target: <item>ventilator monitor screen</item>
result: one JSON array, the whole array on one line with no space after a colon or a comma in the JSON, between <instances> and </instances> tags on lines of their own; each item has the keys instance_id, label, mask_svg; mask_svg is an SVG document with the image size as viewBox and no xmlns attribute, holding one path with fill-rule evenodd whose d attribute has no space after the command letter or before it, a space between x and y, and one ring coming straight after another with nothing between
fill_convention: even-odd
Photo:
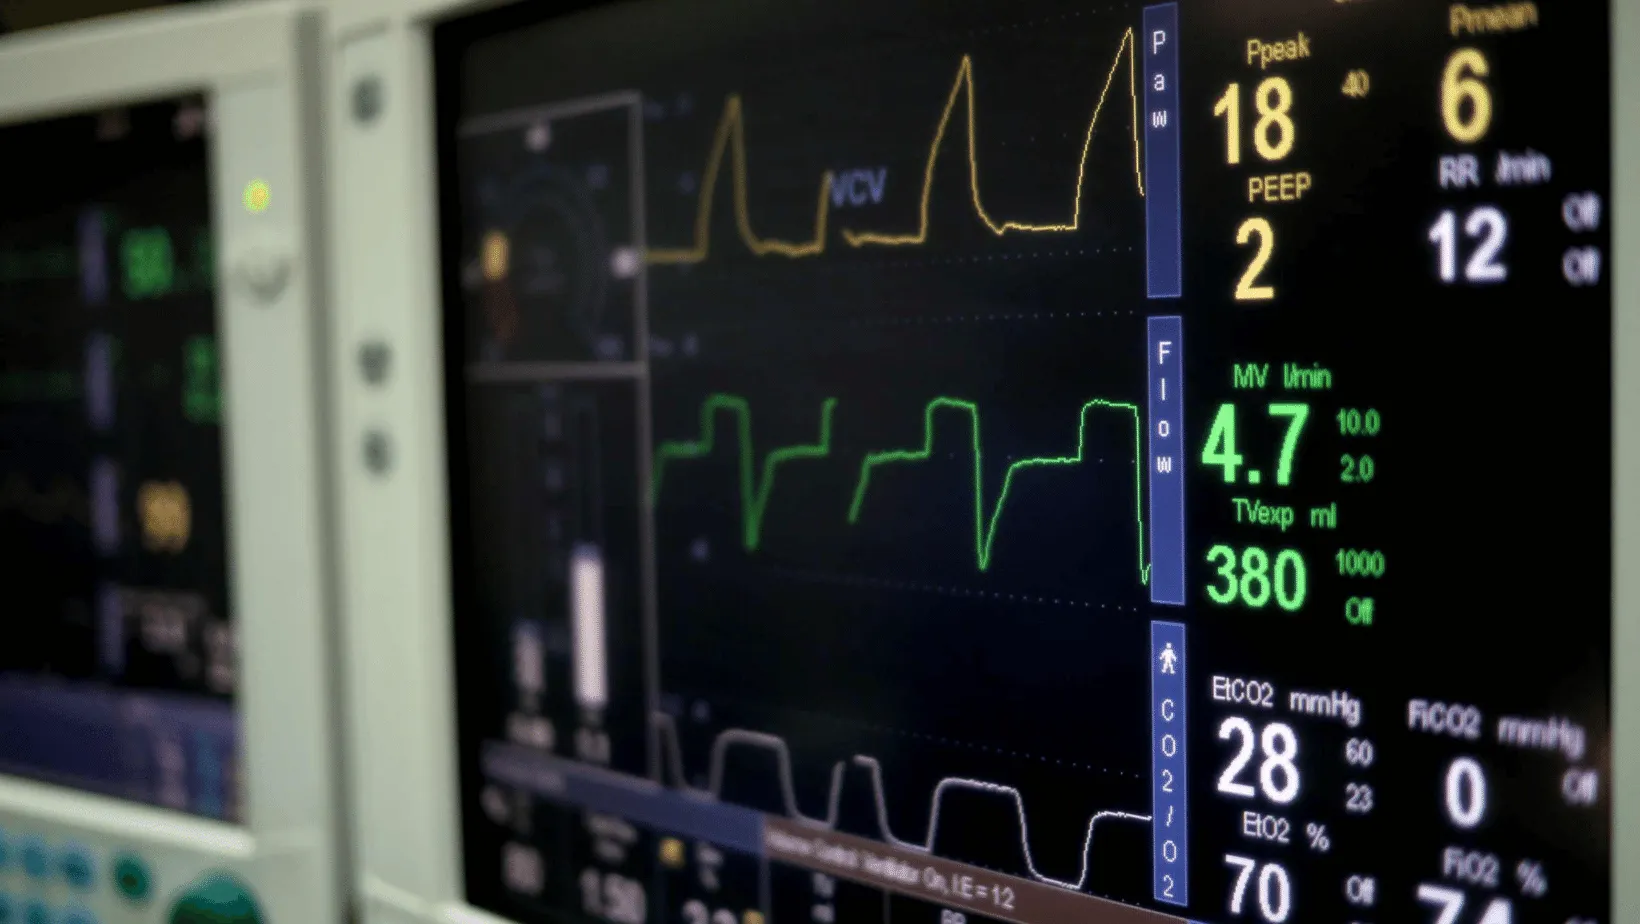
<instances>
[{"instance_id":1,"label":"ventilator monitor screen","mask_svg":"<svg viewBox=\"0 0 1640 924\"><path fill-rule=\"evenodd\" d=\"M743 2L602 4L550 19L530 5L446 24L436 32L466 899L516 920L759 924L1400 921L1427 924L1559 924L1610 920L1612 583L1609 35L1606 3L1239 0L1208 2Z\"/></svg>"}]
</instances>

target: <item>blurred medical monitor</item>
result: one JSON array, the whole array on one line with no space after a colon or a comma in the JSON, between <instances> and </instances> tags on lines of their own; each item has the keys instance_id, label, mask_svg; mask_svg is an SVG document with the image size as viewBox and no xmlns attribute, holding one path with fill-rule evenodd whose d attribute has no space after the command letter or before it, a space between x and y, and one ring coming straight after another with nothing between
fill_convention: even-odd
<instances>
[{"instance_id":1,"label":"blurred medical monitor","mask_svg":"<svg viewBox=\"0 0 1640 924\"><path fill-rule=\"evenodd\" d=\"M354 6L336 26L337 228L343 252L376 251L342 270L337 319L361 848L367 914L382 920L497 915L514 921L719 924L1406 921L1442 924L1633 921L1636 667L1626 443L1633 425L1632 192L1612 179L1636 123L1611 86L1637 35L1603 2L783 2Z\"/></svg>"},{"instance_id":2,"label":"blurred medical monitor","mask_svg":"<svg viewBox=\"0 0 1640 924\"><path fill-rule=\"evenodd\" d=\"M9 595L0 658L0 919L22 921L335 919L336 903L324 662L315 396L310 381L315 316L306 201L316 175L301 137L312 106L297 66L308 21L291 7L273 6L123 18L0 41L0 144L7 166L0 183L0 548Z\"/></svg>"},{"instance_id":3,"label":"blurred medical monitor","mask_svg":"<svg viewBox=\"0 0 1640 924\"><path fill-rule=\"evenodd\" d=\"M16 576L13 607L25 617L0 660L0 770L227 821L242 819L233 617L228 585L224 506L223 419L203 99L189 96L0 129L0 143L27 163L17 164L4 222L5 312L5 556Z\"/></svg>"}]
</instances>

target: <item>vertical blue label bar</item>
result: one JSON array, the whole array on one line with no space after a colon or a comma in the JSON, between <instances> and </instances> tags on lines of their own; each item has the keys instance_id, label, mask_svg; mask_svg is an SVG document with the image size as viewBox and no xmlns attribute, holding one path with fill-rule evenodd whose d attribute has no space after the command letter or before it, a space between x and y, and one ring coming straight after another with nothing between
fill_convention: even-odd
<instances>
[{"instance_id":1,"label":"vertical blue label bar","mask_svg":"<svg viewBox=\"0 0 1640 924\"><path fill-rule=\"evenodd\" d=\"M1184 624L1154 620L1151 631L1150 654L1151 670L1153 793L1153 862L1154 900L1181 906L1188 905L1189 885L1186 756L1186 633Z\"/></svg>"},{"instance_id":2,"label":"vertical blue label bar","mask_svg":"<svg viewBox=\"0 0 1640 924\"><path fill-rule=\"evenodd\" d=\"M206 731L195 730L192 735L194 753L193 768L193 806L196 812L210 818L225 818L224 791L221 760L216 736Z\"/></svg>"},{"instance_id":3,"label":"vertical blue label bar","mask_svg":"<svg viewBox=\"0 0 1640 924\"><path fill-rule=\"evenodd\" d=\"M1143 31L1139 39L1144 65L1144 161L1147 237L1148 298L1177 298L1182 293L1181 191L1178 90L1177 3L1166 3L1146 7L1143 12Z\"/></svg>"},{"instance_id":4,"label":"vertical blue label bar","mask_svg":"<svg viewBox=\"0 0 1640 924\"><path fill-rule=\"evenodd\" d=\"M1158 316L1147 319L1148 414L1149 434L1148 440L1150 568L1149 575L1150 598L1153 603L1182 606L1186 603L1184 518L1184 479L1187 459L1184 436L1182 316Z\"/></svg>"},{"instance_id":5,"label":"vertical blue label bar","mask_svg":"<svg viewBox=\"0 0 1640 924\"><path fill-rule=\"evenodd\" d=\"M96 209L88 209L81 213L78 225L79 262L81 274L82 298L87 305L99 305L106 301L108 290L106 244L103 213Z\"/></svg>"}]
</instances>

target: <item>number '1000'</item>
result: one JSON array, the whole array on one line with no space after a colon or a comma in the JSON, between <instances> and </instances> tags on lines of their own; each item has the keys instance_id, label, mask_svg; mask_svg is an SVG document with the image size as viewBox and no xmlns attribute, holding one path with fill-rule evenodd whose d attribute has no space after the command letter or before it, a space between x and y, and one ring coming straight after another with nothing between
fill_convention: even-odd
<instances>
[{"instance_id":1,"label":"number '1000'","mask_svg":"<svg viewBox=\"0 0 1640 924\"><path fill-rule=\"evenodd\" d=\"M1385 571L1385 554L1380 550L1341 549L1335 555L1339 576L1374 578L1382 577Z\"/></svg>"}]
</instances>

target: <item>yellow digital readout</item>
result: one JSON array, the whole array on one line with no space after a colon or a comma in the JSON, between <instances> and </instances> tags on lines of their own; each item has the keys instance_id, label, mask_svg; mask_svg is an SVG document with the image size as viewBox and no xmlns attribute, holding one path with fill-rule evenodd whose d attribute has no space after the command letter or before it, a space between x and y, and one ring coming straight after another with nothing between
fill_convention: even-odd
<instances>
[{"instance_id":1,"label":"yellow digital readout","mask_svg":"<svg viewBox=\"0 0 1640 924\"><path fill-rule=\"evenodd\" d=\"M485 234L481 248L481 267L484 279L489 282L496 282L508 276L510 259L510 242L508 237L503 231L493 230Z\"/></svg>"},{"instance_id":2,"label":"yellow digital readout","mask_svg":"<svg viewBox=\"0 0 1640 924\"><path fill-rule=\"evenodd\" d=\"M191 532L191 502L188 491L181 483L148 481L142 484L138 491L137 503L145 547L152 551L176 553L186 548Z\"/></svg>"}]
</instances>

